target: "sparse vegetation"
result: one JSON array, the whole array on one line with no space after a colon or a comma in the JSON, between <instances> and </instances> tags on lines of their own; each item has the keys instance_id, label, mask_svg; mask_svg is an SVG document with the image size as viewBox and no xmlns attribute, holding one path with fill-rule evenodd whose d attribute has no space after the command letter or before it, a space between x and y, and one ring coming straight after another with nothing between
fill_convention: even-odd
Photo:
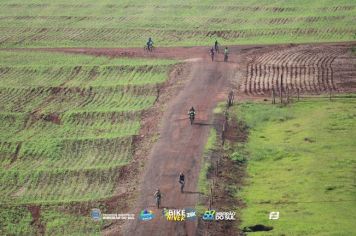
<instances>
[{"instance_id":1,"label":"sparse vegetation","mask_svg":"<svg viewBox=\"0 0 356 236\"><path fill-rule=\"evenodd\" d=\"M209 185L207 177L209 171L210 165L211 164L207 157L208 157L216 145L217 139L217 133L215 129L211 128L207 142L204 148L204 153L202 163L202 167L199 176L198 185L199 191L205 194L209 194Z\"/></svg>"},{"instance_id":2,"label":"sparse vegetation","mask_svg":"<svg viewBox=\"0 0 356 236\"><path fill-rule=\"evenodd\" d=\"M33 219L31 215L31 214L26 207L22 206L0 206L1 212L1 216L2 218L0 222L0 234L3 235L31 235L35 234L35 230L31 225L31 223Z\"/></svg>"},{"instance_id":3,"label":"sparse vegetation","mask_svg":"<svg viewBox=\"0 0 356 236\"><path fill-rule=\"evenodd\" d=\"M90 218L76 215L72 215L64 213L50 209L43 212L41 218L42 221L46 229L46 234L51 235L66 235L73 234L74 231L76 235L100 235L100 231L102 226L102 222L95 222Z\"/></svg>"}]
</instances>

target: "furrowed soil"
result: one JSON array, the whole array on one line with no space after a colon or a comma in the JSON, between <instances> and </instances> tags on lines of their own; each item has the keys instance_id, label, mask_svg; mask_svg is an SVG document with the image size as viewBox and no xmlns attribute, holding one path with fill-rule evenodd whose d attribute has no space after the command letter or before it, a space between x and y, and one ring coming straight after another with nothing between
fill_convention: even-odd
<instances>
[{"instance_id":1,"label":"furrowed soil","mask_svg":"<svg viewBox=\"0 0 356 236\"><path fill-rule=\"evenodd\" d=\"M117 57L173 58L184 61L187 73L175 74L177 83L182 79L185 83L170 100L161 118L151 122L160 122L159 139L152 147L145 162L145 167L140 177L140 183L136 190L137 200L130 212L138 215L142 209L152 209L156 217L149 222L143 222L137 219L123 226L114 224L103 232L107 235L197 235L197 221L171 222L164 220L161 211L156 209L153 195L156 188L160 188L162 192L162 207L177 209L196 206L198 199L197 184L201 163L203 147L207 139L209 129L213 124L213 116L212 111L218 102L226 100L228 92L232 89L236 92L238 99L251 98L264 99L273 92L315 94L346 92L356 92L356 57L350 50L356 43L345 43L343 44L284 45L274 46L229 46L229 62L223 63L223 54L218 54L213 63L210 58L207 47L171 48L157 48L151 53L136 48L122 49L61 48L53 49L35 49L58 52L79 53ZM179 172L184 172L187 179L185 187L186 193L180 193L178 179ZM187 111L193 105L197 112L195 123L190 126Z\"/></svg>"}]
</instances>

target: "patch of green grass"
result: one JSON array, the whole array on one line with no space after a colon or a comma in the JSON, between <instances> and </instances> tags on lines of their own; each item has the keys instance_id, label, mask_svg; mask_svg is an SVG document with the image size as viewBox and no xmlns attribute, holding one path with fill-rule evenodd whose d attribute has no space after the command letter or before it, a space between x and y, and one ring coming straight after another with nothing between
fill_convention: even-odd
<instances>
[{"instance_id":1,"label":"patch of green grass","mask_svg":"<svg viewBox=\"0 0 356 236\"><path fill-rule=\"evenodd\" d=\"M209 136L204 148L204 152L202 164L202 167L199 174L198 185L199 192L206 194L210 193L209 192L209 183L207 177L209 170L210 166L210 162L207 158L209 154L214 148L216 144L217 140L217 134L215 129L211 127L210 131Z\"/></svg>"},{"instance_id":2,"label":"patch of green grass","mask_svg":"<svg viewBox=\"0 0 356 236\"><path fill-rule=\"evenodd\" d=\"M76 235L100 235L101 229L103 222L97 222L92 220L89 216L87 217L72 215L67 213L63 213L52 209L47 209L49 210L42 211L41 218L41 223L45 226L46 232L45 230L46 235L72 235L74 231Z\"/></svg>"},{"instance_id":3,"label":"patch of green grass","mask_svg":"<svg viewBox=\"0 0 356 236\"><path fill-rule=\"evenodd\" d=\"M292 104L286 107L278 107L270 104L250 103L239 104L237 111L238 116L250 126L250 134L246 148L250 156L248 161L246 185L240 195L247 205L242 212L242 227L258 224L273 226L273 230L269 232L253 233L257 235L326 235L352 235L356 233L353 227L354 217L356 213L356 204L355 175L356 163L355 159L356 135L355 129L356 123L356 115L355 110L356 102L355 98L339 98L330 102L326 99L308 100ZM267 218L270 211L280 211L280 219L272 221Z\"/></svg>"},{"instance_id":4,"label":"patch of green grass","mask_svg":"<svg viewBox=\"0 0 356 236\"><path fill-rule=\"evenodd\" d=\"M199 174L198 187L199 192L203 193L204 194L208 194L209 192L209 185L207 177L208 171L210 164L208 161L204 161L202 164L202 166Z\"/></svg>"},{"instance_id":5,"label":"patch of green grass","mask_svg":"<svg viewBox=\"0 0 356 236\"><path fill-rule=\"evenodd\" d=\"M301 0L281 1L283 0L269 1L265 0L259 1L226 0L217 2L212 0L202 1L145 1L141 0L129 1L118 1L110 0L102 2L96 2L89 0L80 0L75 3L64 0L53 2L48 0L44 1L30 0L32 1L1 1L0 14L1 18L0 29L0 47L6 48L19 47L143 47L148 37L153 37L156 46L178 46L211 45L216 38L224 45L235 44L255 44L343 41L349 41L353 40L355 30L354 17L356 11L355 2L351 0L334 1L330 0L309 1Z\"/></svg>"},{"instance_id":6,"label":"patch of green grass","mask_svg":"<svg viewBox=\"0 0 356 236\"><path fill-rule=\"evenodd\" d=\"M226 109L226 104L225 102L221 102L214 108L213 113L216 114L222 114L224 110L225 107Z\"/></svg>"},{"instance_id":7,"label":"patch of green grass","mask_svg":"<svg viewBox=\"0 0 356 236\"><path fill-rule=\"evenodd\" d=\"M18 51L0 51L0 57L4 59L0 63L0 71L2 82L0 85L0 95L6 88L9 90L36 88L41 89L48 87L53 87L80 88L84 89L93 88L95 93L97 89L110 89L131 86L154 85L165 81L171 65L177 62L173 60L157 60L141 59L119 58L97 57L80 54L71 54L42 52Z\"/></svg>"},{"instance_id":8,"label":"patch of green grass","mask_svg":"<svg viewBox=\"0 0 356 236\"><path fill-rule=\"evenodd\" d=\"M204 153L206 154L212 151L216 145L217 139L217 133L215 129L210 129L210 131L208 139L206 144L204 148Z\"/></svg>"},{"instance_id":9,"label":"patch of green grass","mask_svg":"<svg viewBox=\"0 0 356 236\"><path fill-rule=\"evenodd\" d=\"M0 234L3 235L33 235L37 232L35 232L34 228L32 228L31 223L33 219L30 212L26 207L20 206L14 206L10 207L1 205L3 206L0 206L1 215L0 228Z\"/></svg>"},{"instance_id":10,"label":"patch of green grass","mask_svg":"<svg viewBox=\"0 0 356 236\"><path fill-rule=\"evenodd\" d=\"M26 67L28 68L32 66L36 69L37 68L41 69L45 66L50 67L56 67L54 68L69 66L69 67L92 66L100 67L105 66L126 66L130 67L135 66L158 66L171 65L176 63L176 60L158 59L130 58L118 57L114 58L99 56L94 56L82 54L71 54L59 52L39 52L8 50L1 50L0 53L1 60L0 65L2 67L21 68Z\"/></svg>"},{"instance_id":11,"label":"patch of green grass","mask_svg":"<svg viewBox=\"0 0 356 236\"><path fill-rule=\"evenodd\" d=\"M207 142L204 147L204 149L203 158L199 175L198 180L198 191L203 194L207 197L210 193L210 183L208 177L209 170L211 167L211 162L210 164L209 156L216 145L217 139L217 133L215 129L211 128L209 132L209 134ZM198 215L202 215L207 209L207 207L204 202L200 202L195 206Z\"/></svg>"}]
</instances>

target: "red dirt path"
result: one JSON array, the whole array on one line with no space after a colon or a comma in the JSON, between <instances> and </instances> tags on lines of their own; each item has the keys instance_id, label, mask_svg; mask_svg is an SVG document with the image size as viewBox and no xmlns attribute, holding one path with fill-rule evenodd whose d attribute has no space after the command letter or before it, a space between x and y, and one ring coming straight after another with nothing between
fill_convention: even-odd
<instances>
[{"instance_id":1,"label":"red dirt path","mask_svg":"<svg viewBox=\"0 0 356 236\"><path fill-rule=\"evenodd\" d=\"M153 148L143 176L137 207L134 212L136 213L145 208L154 209L154 201L153 194L155 189L159 187L163 193L162 202L162 207L177 209L189 207L194 208L198 200L197 185L201 162L202 153L212 121L212 111L218 101L225 98L224 88L227 84L229 73L233 64L222 64L207 62L197 62L191 64L192 67L188 82L178 96L172 100L167 111L162 119L163 123L160 132L160 138ZM160 211L154 210L156 218L150 222L141 222L138 220L127 226L124 230L124 235L195 235L196 225L196 221L188 221L177 223L164 220ZM195 124L191 126L186 114L188 109L193 105L197 111L197 118ZM185 173L187 180L185 188L186 192L182 194L179 191L178 176L180 171Z\"/></svg>"}]
</instances>

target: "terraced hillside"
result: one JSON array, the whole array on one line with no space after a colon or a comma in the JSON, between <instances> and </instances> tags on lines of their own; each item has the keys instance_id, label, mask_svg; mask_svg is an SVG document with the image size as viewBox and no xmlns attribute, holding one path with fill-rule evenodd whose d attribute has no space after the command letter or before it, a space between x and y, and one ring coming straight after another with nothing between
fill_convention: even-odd
<instances>
[{"instance_id":1,"label":"terraced hillside","mask_svg":"<svg viewBox=\"0 0 356 236\"><path fill-rule=\"evenodd\" d=\"M116 193L120 169L131 162L133 153L133 137L139 133L141 113L155 102L157 95L157 86L168 78L167 72L174 61L163 60L113 59L81 55L35 52L1 51L0 56L3 59L0 64L0 160L0 208L15 207L5 212L18 212L8 218L12 222L17 216L23 220L29 212L24 206L35 204L60 205L78 202L92 201L110 198ZM63 218L71 219L55 211L44 212L43 216L55 220ZM20 226L0 232L1 233L17 234L14 230L21 230ZM29 233L31 228L29 223L25 224L23 233ZM75 227L80 227L80 218L76 217ZM4 228L12 224L5 221ZM46 230L52 231L50 223ZM66 227L60 227L62 231Z\"/></svg>"},{"instance_id":2,"label":"terraced hillside","mask_svg":"<svg viewBox=\"0 0 356 236\"><path fill-rule=\"evenodd\" d=\"M117 1L113 0L103 1L80 0L75 2L66 0L52 1L47 0L43 1L33 0L25 1L11 0L0 0L0 48L17 47L142 47L148 37L152 36L156 44L160 46L167 46L210 45L215 38L224 44L280 43L347 41L354 40L356 7L355 1L349 0L334 1L330 0L324 0L311 2L306 0L278 1L237 1L233 0L217 1L208 0L204 1L141 1Z\"/></svg>"},{"instance_id":3,"label":"terraced hillside","mask_svg":"<svg viewBox=\"0 0 356 236\"><path fill-rule=\"evenodd\" d=\"M253 95L258 94L269 94L274 90L277 94L280 90L284 93L288 90L290 94L303 93L340 92L356 91L356 85L354 79L356 76L356 59L351 50L350 46L346 45L293 45L291 46L277 46L277 48L260 48L246 56L247 60L246 73L239 89L244 93Z\"/></svg>"}]
</instances>

